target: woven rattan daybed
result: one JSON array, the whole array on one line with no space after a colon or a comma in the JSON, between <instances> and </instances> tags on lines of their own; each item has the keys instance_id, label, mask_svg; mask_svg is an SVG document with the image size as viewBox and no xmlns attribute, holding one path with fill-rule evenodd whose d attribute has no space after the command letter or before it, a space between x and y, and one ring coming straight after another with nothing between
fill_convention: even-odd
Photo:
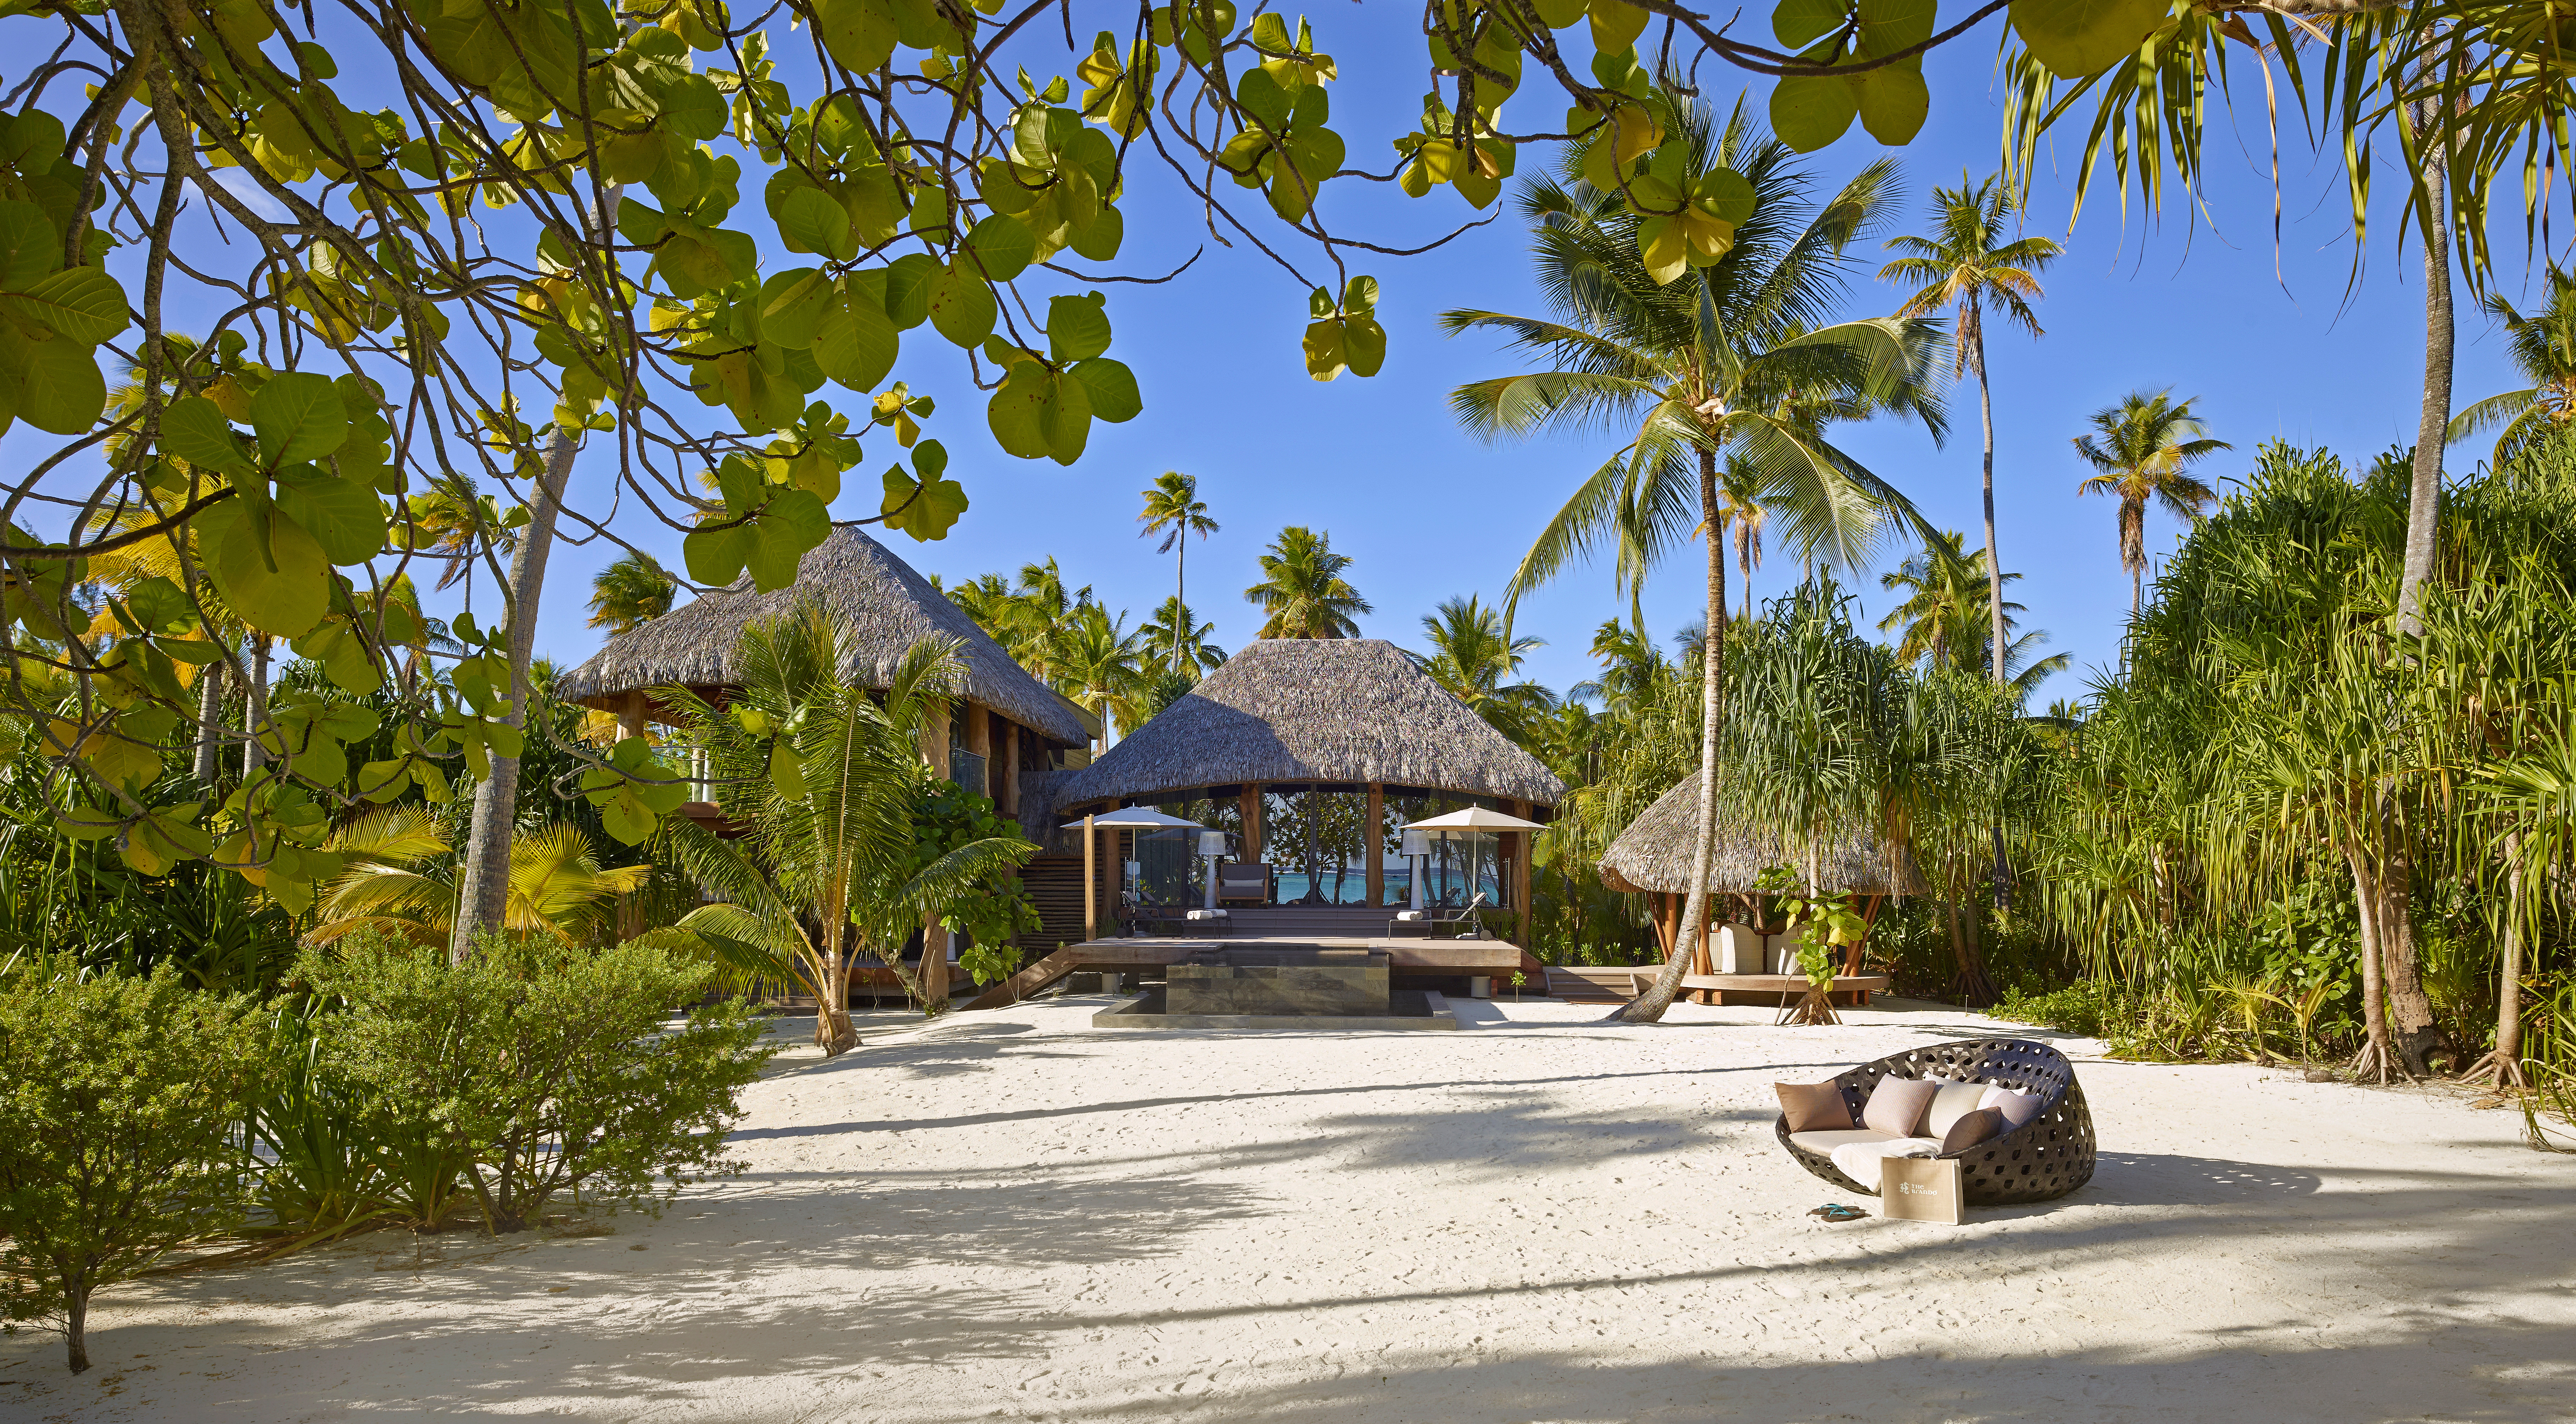
<instances>
[{"instance_id":1,"label":"woven rattan daybed","mask_svg":"<svg viewBox=\"0 0 2576 1424\"><path fill-rule=\"evenodd\" d=\"M1963 1198L1970 1204L2010 1204L2050 1200L2072 1192L2089 1181L2095 1167L2096 1141L2085 1099L2068 1060L2054 1048L2033 1040L1996 1039L1949 1043L1898 1054L1851 1069L1834 1079L1855 1122L1883 1077L1994 1084L2044 1099L2036 1116L2016 1129L1945 1156L1959 1162ZM1793 1141L1785 1112L1774 1125L1782 1146L1809 1172L1839 1187L1860 1192L1874 1191L1836 1169L1828 1152L1812 1151Z\"/></svg>"}]
</instances>

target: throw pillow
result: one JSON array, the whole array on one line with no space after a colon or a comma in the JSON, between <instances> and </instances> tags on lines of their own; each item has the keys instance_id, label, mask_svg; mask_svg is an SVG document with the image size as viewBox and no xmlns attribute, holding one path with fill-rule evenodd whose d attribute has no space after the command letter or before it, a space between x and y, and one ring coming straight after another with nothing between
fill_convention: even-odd
<instances>
[{"instance_id":1,"label":"throw pillow","mask_svg":"<svg viewBox=\"0 0 2576 1424\"><path fill-rule=\"evenodd\" d=\"M1968 1149L1980 1143L2004 1135L2006 1119L1999 1108L1981 1108L1964 1114L1948 1127L1942 1138L1940 1152L1945 1156Z\"/></svg>"},{"instance_id":2,"label":"throw pillow","mask_svg":"<svg viewBox=\"0 0 2576 1424\"><path fill-rule=\"evenodd\" d=\"M1790 1131L1850 1130L1856 1127L1838 1083L1827 1082L1820 1084L1797 1084L1775 1083L1774 1087Z\"/></svg>"},{"instance_id":3,"label":"throw pillow","mask_svg":"<svg viewBox=\"0 0 2576 1424\"><path fill-rule=\"evenodd\" d=\"M2023 1093L1997 1085L1987 1088L1978 1105L1981 1108L1997 1108L2002 1111L2009 1130L2017 1130L2039 1115L2044 1100L2040 1095Z\"/></svg>"},{"instance_id":4,"label":"throw pillow","mask_svg":"<svg viewBox=\"0 0 2576 1424\"><path fill-rule=\"evenodd\" d=\"M1869 1129L1907 1137L1916 1136L1925 1114L1941 1086L1936 1080L1898 1078L1891 1075L1881 1079L1864 1108L1861 1125Z\"/></svg>"},{"instance_id":5,"label":"throw pillow","mask_svg":"<svg viewBox=\"0 0 2576 1424\"><path fill-rule=\"evenodd\" d=\"M1988 1086L1977 1083L1942 1082L1923 1121L1922 1135L1939 1138L1963 1116L1985 1105L1982 1100Z\"/></svg>"}]
</instances>

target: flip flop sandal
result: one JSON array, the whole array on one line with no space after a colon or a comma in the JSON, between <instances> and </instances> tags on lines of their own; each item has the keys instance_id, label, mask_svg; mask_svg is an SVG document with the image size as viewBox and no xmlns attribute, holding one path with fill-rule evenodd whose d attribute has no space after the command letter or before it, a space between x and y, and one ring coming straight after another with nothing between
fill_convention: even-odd
<instances>
[{"instance_id":1,"label":"flip flop sandal","mask_svg":"<svg viewBox=\"0 0 2576 1424\"><path fill-rule=\"evenodd\" d=\"M1839 1203L1830 1203L1811 1210L1808 1214L1822 1219L1829 1223L1837 1223L1864 1218L1868 1215L1866 1211Z\"/></svg>"}]
</instances>

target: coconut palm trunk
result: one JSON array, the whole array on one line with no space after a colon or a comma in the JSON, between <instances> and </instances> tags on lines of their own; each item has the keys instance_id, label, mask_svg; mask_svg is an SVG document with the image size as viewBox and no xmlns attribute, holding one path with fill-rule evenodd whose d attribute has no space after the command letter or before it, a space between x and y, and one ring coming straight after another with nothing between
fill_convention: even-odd
<instances>
[{"instance_id":1,"label":"coconut palm trunk","mask_svg":"<svg viewBox=\"0 0 2576 1424\"><path fill-rule=\"evenodd\" d=\"M2444 449L2451 417L2455 332L2445 219L2446 155L2438 143L2427 148L2423 174L2427 221L2424 248L2425 317L2424 383L2417 444L2413 454L2405 548L2398 607L2399 626L2409 633L2419 632L2420 591L2435 556ZM2432 131L2436 120L2427 100L2410 108L2417 133Z\"/></svg>"},{"instance_id":2,"label":"coconut palm trunk","mask_svg":"<svg viewBox=\"0 0 2576 1424\"><path fill-rule=\"evenodd\" d=\"M2455 1072L2463 1066L2460 1054L2438 1018L2424 981L2421 945L2414 933L2410 902L2411 872L2410 830L2400 807L2386 803L2381 807L2387 847L2380 885L2381 905L2379 923L2390 1044L2402 1069L2418 1078Z\"/></svg>"},{"instance_id":3,"label":"coconut palm trunk","mask_svg":"<svg viewBox=\"0 0 2576 1424\"><path fill-rule=\"evenodd\" d=\"M1977 382L1983 435L1982 470L1982 503L1986 553L1991 585L1989 608L1991 635L1991 674L1998 687L2007 683L2006 664L2007 642L2004 607L2004 583L1999 552L1994 489L1994 427L1979 304L1973 298L1963 305L1960 337Z\"/></svg>"},{"instance_id":4,"label":"coconut palm trunk","mask_svg":"<svg viewBox=\"0 0 2576 1424\"><path fill-rule=\"evenodd\" d=\"M512 831L515 825L519 758L490 755L490 774L477 786L459 892L460 901L450 946L451 959L462 960L470 951L474 935L498 929L505 921ZM531 690L528 677L536 621L550 549L578 440L573 432L558 428L550 440L527 524L512 560L507 619L511 673L511 707L506 720L515 729L525 731Z\"/></svg>"},{"instance_id":5,"label":"coconut palm trunk","mask_svg":"<svg viewBox=\"0 0 2576 1424\"><path fill-rule=\"evenodd\" d=\"M2524 962L2525 889L2519 830L2505 836L2503 851L2506 860L2507 894L2502 937L2494 1048L2469 1072L2469 1078L2490 1080L2501 1090L2516 1090L2530 1086L2521 1066L2522 1040L2520 981Z\"/></svg>"},{"instance_id":6,"label":"coconut palm trunk","mask_svg":"<svg viewBox=\"0 0 2576 1424\"><path fill-rule=\"evenodd\" d=\"M1699 453L1702 515L1705 521L1706 590L1702 696L1703 700L1697 824L1693 854L1693 871L1683 910L1683 924L1667 962L1651 987L1610 1016L1613 1022L1643 1023L1658 1021L1679 992L1683 978L1699 952L1707 915L1708 883L1713 867L1717 801L1716 764L1724 709L1723 678L1724 623L1726 607L1725 560L1725 509L1717 495L1715 451L1704 446Z\"/></svg>"},{"instance_id":7,"label":"coconut palm trunk","mask_svg":"<svg viewBox=\"0 0 2576 1424\"><path fill-rule=\"evenodd\" d=\"M205 665L200 674L199 685L200 702L198 739L195 745L192 772L194 780L202 787L212 787L219 775L224 691L223 662L219 660Z\"/></svg>"},{"instance_id":8,"label":"coconut palm trunk","mask_svg":"<svg viewBox=\"0 0 2576 1424\"><path fill-rule=\"evenodd\" d=\"M2375 1077L2384 1084L2388 1080L2392 1061L2385 1009L2385 996L2382 976L2379 914L2382 902L2377 877L2372 873L2365 851L2357 844L2348 847L2346 852L2355 887L2362 983L2362 1006L2365 1031L2364 1046L2349 1065L2358 1077Z\"/></svg>"},{"instance_id":9,"label":"coconut palm trunk","mask_svg":"<svg viewBox=\"0 0 2576 1424\"><path fill-rule=\"evenodd\" d=\"M524 733L531 690L528 678L544 577L572 463L579 447L579 428L567 429L559 422L549 442L529 510L530 520L513 555L509 587L505 595L511 672L509 726ZM512 831L515 823L519 758L494 755L489 758L491 774L478 785L460 877L459 904L450 946L452 959L463 959L476 934L499 929L506 915ZM608 185L596 223L604 231L623 198L624 184Z\"/></svg>"}]
</instances>

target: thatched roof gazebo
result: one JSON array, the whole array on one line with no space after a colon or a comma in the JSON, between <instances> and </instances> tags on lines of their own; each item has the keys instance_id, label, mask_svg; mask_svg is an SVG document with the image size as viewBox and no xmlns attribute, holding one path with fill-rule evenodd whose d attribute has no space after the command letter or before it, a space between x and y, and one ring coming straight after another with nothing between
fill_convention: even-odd
<instances>
[{"instance_id":1,"label":"thatched roof gazebo","mask_svg":"<svg viewBox=\"0 0 2576 1424\"><path fill-rule=\"evenodd\" d=\"M1908 856L1890 856L1874 835L1858 834L1838 838L1811 861L1805 851L1739 824L1718 826L1707 887L1710 895L1693 974L1708 984L1755 983L1760 975L1782 969L1780 926L1754 928L1741 940L1737 929L1713 933L1724 917L1717 909L1718 896L1738 896L1749 926L1755 885L1766 869L1787 865L1802 878L1815 874L1815 890L1823 895L1854 894L1869 922L1890 895L1922 895L1930 889ZM1601 881L1611 889L1656 895L1656 931L1668 955L1678 939L1694 864L1699 778L1693 774L1663 793L1615 839L1599 864ZM1850 1002L1865 1003L1869 988L1884 988L1885 979L1849 977L1836 980L1836 992L1848 994ZM1842 970L1844 976L1860 976L1863 946L1853 945ZM1694 991L1702 1002L1723 1002L1727 988ZM1759 963L1751 967L1737 961L1749 956ZM1712 954L1712 938L1725 940Z\"/></svg>"},{"instance_id":2,"label":"thatched roof gazebo","mask_svg":"<svg viewBox=\"0 0 2576 1424\"><path fill-rule=\"evenodd\" d=\"M1083 714L1020 666L960 609L899 558L857 528L840 528L802 558L796 580L785 588L759 593L749 580L712 592L610 640L597 654L557 680L557 696L616 714L636 733L657 714L652 691L676 685L715 698L735 682L734 653L740 634L752 622L788 614L806 599L819 599L854 634L841 672L859 686L884 687L903 653L925 636L957 639L964 679L943 746L931 747L936 769L992 797L1007 816L1014 810L1023 777L1053 768L1058 750L1084 747L1095 733Z\"/></svg>"},{"instance_id":3,"label":"thatched roof gazebo","mask_svg":"<svg viewBox=\"0 0 2576 1424\"><path fill-rule=\"evenodd\" d=\"M1060 778L1052 788L1055 813L1065 821L1127 805L1190 806L1236 836L1240 861L1271 861L1300 883L1295 904L1370 907L1380 920L1389 899L1383 863L1406 821L1470 804L1538 820L1563 798L1564 786L1551 772L1441 687L1395 644L1375 639L1264 639L1249 644L1184 696L1083 769ZM1300 826L1349 823L1340 870L1319 870L1311 833L1299 847L1272 836L1274 855L1264 856L1264 816L1294 816ZM1496 887L1507 904L1527 904L1527 832L1498 836L1501 859L1514 867ZM1336 886L1328 900L1315 887L1319 873L1332 873ZM1286 800L1309 796L1349 798L1346 804Z\"/></svg>"},{"instance_id":4,"label":"thatched roof gazebo","mask_svg":"<svg viewBox=\"0 0 2576 1424\"><path fill-rule=\"evenodd\" d=\"M1599 862L1602 882L1618 891L1686 895L1689 889L1695 851L1698 778L1694 775L1671 787L1621 832ZM1820 893L1874 896L1927 894L1929 888L1908 857L1892 861L1873 836L1852 834L1824 848L1817 865ZM1721 824L1716 835L1708 889L1715 894L1750 894L1763 871L1785 864L1805 877L1807 855L1739 824Z\"/></svg>"}]
</instances>

